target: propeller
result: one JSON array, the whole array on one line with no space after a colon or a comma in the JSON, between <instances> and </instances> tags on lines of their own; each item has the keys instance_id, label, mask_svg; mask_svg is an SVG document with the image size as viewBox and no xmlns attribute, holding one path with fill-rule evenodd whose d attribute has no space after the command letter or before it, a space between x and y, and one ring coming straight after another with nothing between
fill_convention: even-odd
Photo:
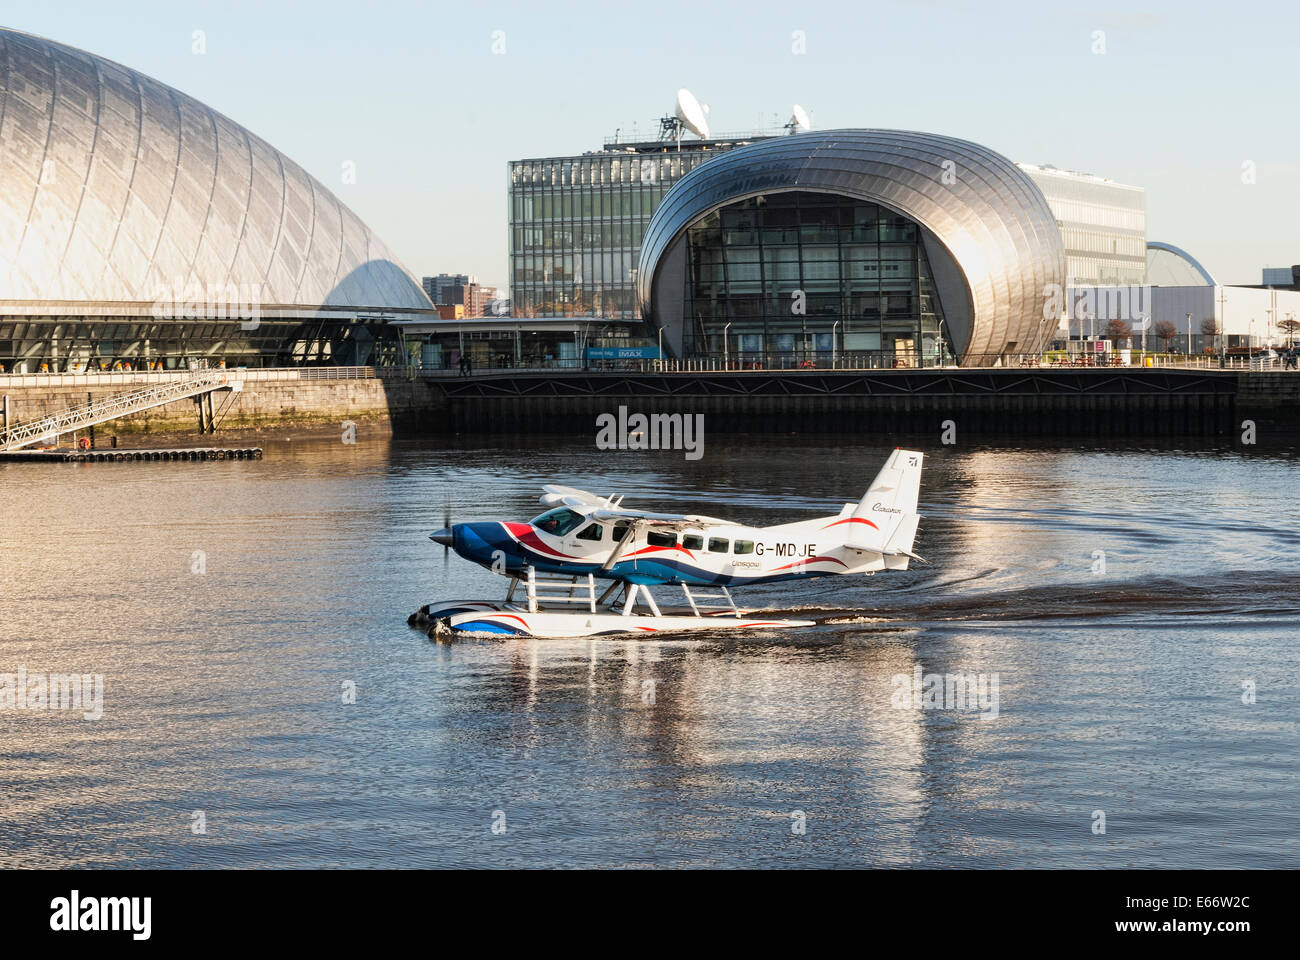
<instances>
[{"instance_id":1,"label":"propeller","mask_svg":"<svg viewBox=\"0 0 1300 960\"><path fill-rule=\"evenodd\" d=\"M451 517L451 507L449 498L445 498L444 502L443 519L443 527L430 535L430 539L444 546L444 566L449 565L449 552L454 540Z\"/></svg>"}]
</instances>

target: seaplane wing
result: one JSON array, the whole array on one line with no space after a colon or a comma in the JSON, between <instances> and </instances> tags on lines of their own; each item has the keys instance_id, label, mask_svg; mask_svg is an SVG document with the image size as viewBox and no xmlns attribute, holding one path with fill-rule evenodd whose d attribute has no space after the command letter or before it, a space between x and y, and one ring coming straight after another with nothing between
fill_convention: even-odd
<instances>
[{"instance_id":1,"label":"seaplane wing","mask_svg":"<svg viewBox=\"0 0 1300 960\"><path fill-rule=\"evenodd\" d=\"M577 508L586 508L599 505L605 505L609 504L609 498L603 498L586 491L570 487L558 485L544 485L540 501L544 506L551 507L565 506Z\"/></svg>"},{"instance_id":2,"label":"seaplane wing","mask_svg":"<svg viewBox=\"0 0 1300 960\"><path fill-rule=\"evenodd\" d=\"M696 515L686 515L641 511L621 508L612 496L603 497L575 488L558 485L544 485L540 502L547 507L565 506L579 510L596 520L613 521L625 520L640 522L648 526L711 526L734 525L732 521Z\"/></svg>"},{"instance_id":3,"label":"seaplane wing","mask_svg":"<svg viewBox=\"0 0 1300 960\"><path fill-rule=\"evenodd\" d=\"M681 527L735 526L734 522L722 519L695 515L683 515L640 511L617 508L599 508L589 515L594 519L611 521L626 520L642 523L648 526Z\"/></svg>"}]
</instances>

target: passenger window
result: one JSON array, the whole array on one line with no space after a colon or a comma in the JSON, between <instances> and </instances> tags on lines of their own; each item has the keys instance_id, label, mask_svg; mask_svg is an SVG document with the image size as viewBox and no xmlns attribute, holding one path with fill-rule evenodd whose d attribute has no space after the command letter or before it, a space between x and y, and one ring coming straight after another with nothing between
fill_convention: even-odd
<instances>
[{"instance_id":1,"label":"passenger window","mask_svg":"<svg viewBox=\"0 0 1300 960\"><path fill-rule=\"evenodd\" d=\"M754 545L753 541L740 540L735 540L733 551L736 555L753 553Z\"/></svg>"},{"instance_id":2,"label":"passenger window","mask_svg":"<svg viewBox=\"0 0 1300 960\"><path fill-rule=\"evenodd\" d=\"M704 539L702 535L683 535L681 542L682 547L689 550L702 550L704 545Z\"/></svg>"},{"instance_id":3,"label":"passenger window","mask_svg":"<svg viewBox=\"0 0 1300 960\"><path fill-rule=\"evenodd\" d=\"M577 533L576 536L579 539L593 541L599 541L603 539L603 527L597 523L592 523Z\"/></svg>"},{"instance_id":4,"label":"passenger window","mask_svg":"<svg viewBox=\"0 0 1300 960\"><path fill-rule=\"evenodd\" d=\"M627 531L631 524L626 521L621 521L614 524L612 531L612 538L615 543L621 543Z\"/></svg>"},{"instance_id":5,"label":"passenger window","mask_svg":"<svg viewBox=\"0 0 1300 960\"><path fill-rule=\"evenodd\" d=\"M725 538L710 538L708 545L709 552L720 553L727 553L730 548L730 541Z\"/></svg>"},{"instance_id":6,"label":"passenger window","mask_svg":"<svg viewBox=\"0 0 1300 960\"><path fill-rule=\"evenodd\" d=\"M647 544L651 546L671 547L676 545L677 538L675 533L663 533L651 532L647 534Z\"/></svg>"}]
</instances>

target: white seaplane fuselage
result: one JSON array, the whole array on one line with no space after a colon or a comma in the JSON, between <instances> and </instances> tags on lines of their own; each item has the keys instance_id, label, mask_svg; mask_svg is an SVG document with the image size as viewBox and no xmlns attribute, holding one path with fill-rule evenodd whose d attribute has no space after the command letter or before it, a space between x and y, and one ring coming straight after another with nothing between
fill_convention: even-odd
<instances>
[{"instance_id":1,"label":"white seaplane fuselage","mask_svg":"<svg viewBox=\"0 0 1300 960\"><path fill-rule=\"evenodd\" d=\"M657 620L684 621L654 629L698 629L708 626L740 626L745 619L731 601L727 588L835 575L865 574L907 568L917 530L917 504L922 458L919 452L896 450L860 502L845 504L838 514L767 527L755 527L713 517L633 511L610 499L567 487L547 486L541 502L551 508L528 523L497 521L458 524L431 535L461 556L512 579L512 592L505 602L459 601L428 607L429 618L447 618L450 628L525 633L560 636L645 630L649 627L635 609L639 592ZM543 624L553 612L537 602L532 585L540 575L547 579L568 578L575 584L610 581L627 592L623 612L600 614L592 591L589 625L573 621L582 612L567 610L560 621ZM649 586L681 584L690 605L684 616L663 616L649 594ZM727 600L726 617L703 616L689 588L719 588ZM528 618L511 607L514 586L522 580L529 584ZM752 621L743 626L796 625L795 621ZM505 614L507 620L486 619L475 614Z\"/></svg>"}]
</instances>

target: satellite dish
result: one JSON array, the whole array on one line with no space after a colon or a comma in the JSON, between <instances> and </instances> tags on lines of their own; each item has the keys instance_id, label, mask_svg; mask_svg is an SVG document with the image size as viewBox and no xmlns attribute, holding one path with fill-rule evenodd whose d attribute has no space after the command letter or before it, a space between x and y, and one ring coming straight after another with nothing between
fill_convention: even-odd
<instances>
[{"instance_id":1,"label":"satellite dish","mask_svg":"<svg viewBox=\"0 0 1300 960\"><path fill-rule=\"evenodd\" d=\"M709 109L708 105L700 103L696 97L687 89L682 88L677 91L676 110L676 116L686 128L702 139L707 139L709 135L707 116Z\"/></svg>"},{"instance_id":2,"label":"satellite dish","mask_svg":"<svg viewBox=\"0 0 1300 960\"><path fill-rule=\"evenodd\" d=\"M807 111L801 106L796 103L793 107L792 117L787 126L793 133L806 132L812 130L812 123Z\"/></svg>"}]
</instances>

